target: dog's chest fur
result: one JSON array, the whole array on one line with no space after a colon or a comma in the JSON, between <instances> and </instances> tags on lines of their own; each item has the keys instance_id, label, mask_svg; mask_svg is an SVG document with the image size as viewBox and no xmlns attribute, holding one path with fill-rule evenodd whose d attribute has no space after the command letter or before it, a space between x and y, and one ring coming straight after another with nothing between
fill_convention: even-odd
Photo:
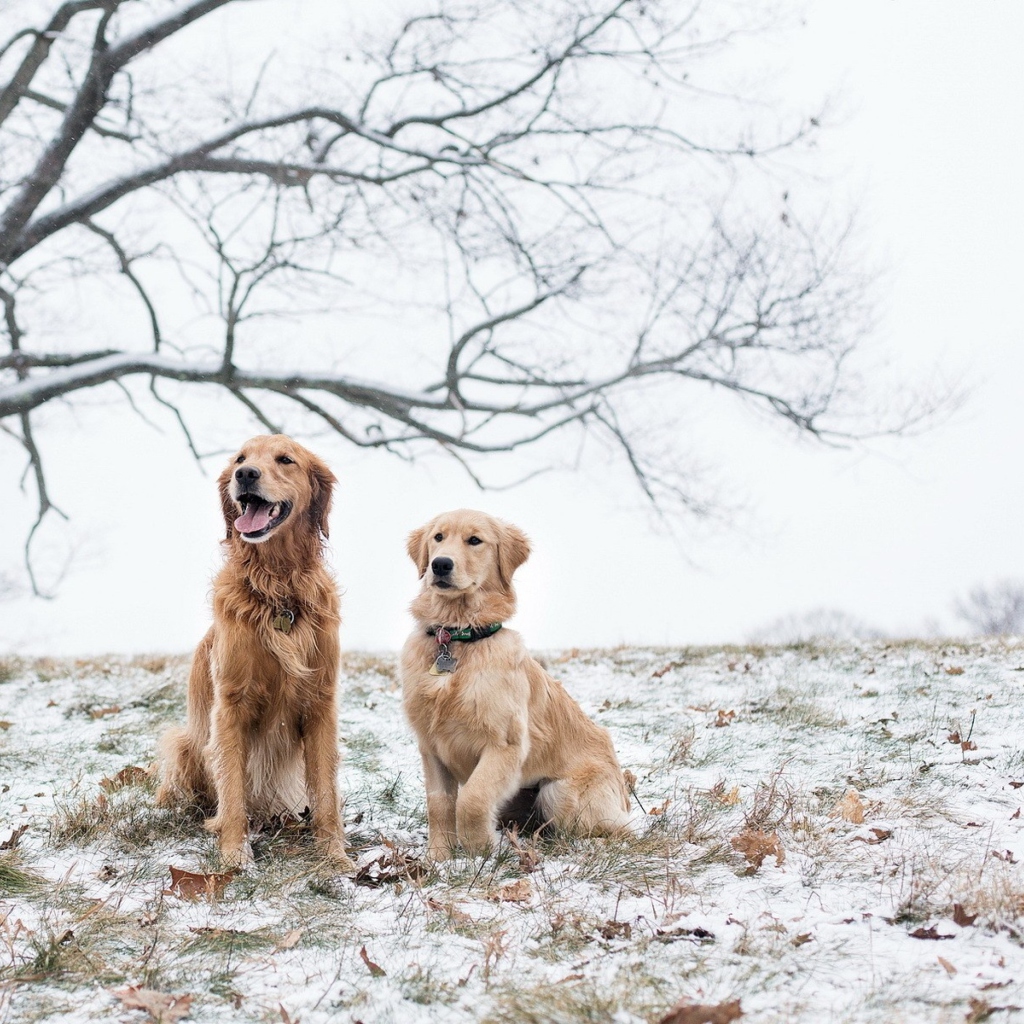
<instances>
[{"instance_id":1,"label":"dog's chest fur","mask_svg":"<svg viewBox=\"0 0 1024 1024\"><path fill-rule=\"evenodd\" d=\"M521 676L514 671L515 665L508 637L494 637L475 643L454 643L451 650L459 662L454 672L437 675L429 673L438 650L433 638L414 635L407 641L402 654L403 699L407 716L420 742L444 763L461 782L468 778L485 748L500 744L525 745L527 741L527 714L528 694L523 690Z\"/></svg>"}]
</instances>

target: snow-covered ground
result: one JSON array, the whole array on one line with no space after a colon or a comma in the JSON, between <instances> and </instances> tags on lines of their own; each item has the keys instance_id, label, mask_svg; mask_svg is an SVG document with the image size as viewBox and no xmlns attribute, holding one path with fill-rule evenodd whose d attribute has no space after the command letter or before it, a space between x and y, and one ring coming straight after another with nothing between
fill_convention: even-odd
<instances>
[{"instance_id":1,"label":"snow-covered ground","mask_svg":"<svg viewBox=\"0 0 1024 1024\"><path fill-rule=\"evenodd\" d=\"M0 845L0 919L0 1022L139 1020L128 986L192 999L164 1004L164 1020L326 1022L657 1022L681 999L710 1005L740 999L745 1021L1009 1021L1024 1003L1024 749L1024 646L994 641L976 645L881 642L833 647L578 651L548 657L549 666L593 717L611 730L623 765L634 772L643 825L633 841L524 839L487 861L458 860L436 868L420 865L426 831L418 756L402 716L393 656L348 655L342 679L347 833L364 869L357 881L332 875L317 861L305 831L292 827L258 838L256 869L195 900L172 887L170 867L215 871L213 839L199 825L153 809L152 781L121 769L150 764L160 730L182 716L186 658L0 663Z\"/></svg>"}]
</instances>

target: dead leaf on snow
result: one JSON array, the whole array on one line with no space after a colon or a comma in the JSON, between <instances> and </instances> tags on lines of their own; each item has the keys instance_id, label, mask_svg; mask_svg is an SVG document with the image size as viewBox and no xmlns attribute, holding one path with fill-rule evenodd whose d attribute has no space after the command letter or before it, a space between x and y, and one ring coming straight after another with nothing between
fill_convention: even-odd
<instances>
[{"instance_id":1,"label":"dead leaf on snow","mask_svg":"<svg viewBox=\"0 0 1024 1024\"><path fill-rule=\"evenodd\" d=\"M798 935L791 940L791 945L798 947L813 940L813 935L810 933L804 933Z\"/></svg>"},{"instance_id":2,"label":"dead leaf on snow","mask_svg":"<svg viewBox=\"0 0 1024 1024\"><path fill-rule=\"evenodd\" d=\"M892 830L875 827L868 830L873 833L873 837L856 836L851 839L851 842L860 841L870 845L876 845L888 839L892 836Z\"/></svg>"},{"instance_id":3,"label":"dead leaf on snow","mask_svg":"<svg viewBox=\"0 0 1024 1024\"><path fill-rule=\"evenodd\" d=\"M596 930L605 939L610 940L620 938L630 940L632 933L632 927L630 922L620 922L612 920L608 920Z\"/></svg>"},{"instance_id":4,"label":"dead leaf on snow","mask_svg":"<svg viewBox=\"0 0 1024 1024\"><path fill-rule=\"evenodd\" d=\"M129 986L122 990L111 992L120 999L126 1009L140 1009L146 1011L155 1024L171 1024L189 1015L192 994L173 995L148 989Z\"/></svg>"},{"instance_id":5,"label":"dead leaf on snow","mask_svg":"<svg viewBox=\"0 0 1024 1024\"><path fill-rule=\"evenodd\" d=\"M719 709L715 720L712 726L720 728L730 726L735 716L735 710L724 711L724 709Z\"/></svg>"},{"instance_id":6,"label":"dead leaf on snow","mask_svg":"<svg viewBox=\"0 0 1024 1024\"><path fill-rule=\"evenodd\" d=\"M106 777L100 780L100 787L109 792L128 786L136 785L148 777L148 772L143 767L129 765L119 771L112 777Z\"/></svg>"},{"instance_id":7,"label":"dead leaf on snow","mask_svg":"<svg viewBox=\"0 0 1024 1024\"><path fill-rule=\"evenodd\" d=\"M376 963L371 960L364 945L360 950L360 957L373 977L381 977L386 976L386 971Z\"/></svg>"},{"instance_id":8,"label":"dead leaf on snow","mask_svg":"<svg viewBox=\"0 0 1024 1024\"><path fill-rule=\"evenodd\" d=\"M967 913L962 904L958 903L954 903L953 908L953 919L954 923L961 927L968 927L973 925L978 916L977 914L972 915Z\"/></svg>"},{"instance_id":9,"label":"dead leaf on snow","mask_svg":"<svg viewBox=\"0 0 1024 1024\"><path fill-rule=\"evenodd\" d=\"M964 668L960 666L948 666L945 670L946 674L951 675L960 675L964 673Z\"/></svg>"},{"instance_id":10,"label":"dead leaf on snow","mask_svg":"<svg viewBox=\"0 0 1024 1024\"><path fill-rule=\"evenodd\" d=\"M234 872L216 873L196 873L169 866L171 877L170 888L163 890L163 895L173 895L183 899L194 900L205 897L211 900L219 896L234 876Z\"/></svg>"},{"instance_id":11,"label":"dead leaf on snow","mask_svg":"<svg viewBox=\"0 0 1024 1024\"><path fill-rule=\"evenodd\" d=\"M953 939L954 935L948 935L940 934L935 926L931 926L927 928L921 926L909 933L909 936L917 939L928 940L940 940Z\"/></svg>"},{"instance_id":12,"label":"dead leaf on snow","mask_svg":"<svg viewBox=\"0 0 1024 1024\"><path fill-rule=\"evenodd\" d=\"M671 802L671 798L667 798L660 806L651 808L648 812L649 815L658 816L665 814Z\"/></svg>"},{"instance_id":13,"label":"dead leaf on snow","mask_svg":"<svg viewBox=\"0 0 1024 1024\"><path fill-rule=\"evenodd\" d=\"M7 720L0 720L0 730L5 731L10 729L13 723Z\"/></svg>"},{"instance_id":14,"label":"dead leaf on snow","mask_svg":"<svg viewBox=\"0 0 1024 1024\"><path fill-rule=\"evenodd\" d=\"M380 887L386 884L408 880L415 881L423 876L426 869L421 861L404 853L393 843L385 841L383 852L359 868L354 877L356 885L371 887Z\"/></svg>"},{"instance_id":15,"label":"dead leaf on snow","mask_svg":"<svg viewBox=\"0 0 1024 1024\"><path fill-rule=\"evenodd\" d=\"M760 869L767 856L774 856L776 860L776 866L781 866L785 859L785 853L777 833L768 833L755 829L746 829L731 839L731 846L743 855L751 866L749 873L753 873Z\"/></svg>"},{"instance_id":16,"label":"dead leaf on snow","mask_svg":"<svg viewBox=\"0 0 1024 1024\"><path fill-rule=\"evenodd\" d=\"M958 973L956 967L949 961L943 957L940 956L936 959L950 977Z\"/></svg>"},{"instance_id":17,"label":"dead leaf on snow","mask_svg":"<svg viewBox=\"0 0 1024 1024\"><path fill-rule=\"evenodd\" d=\"M660 1020L659 1024L727 1024L742 1017L741 1001L737 999L729 1002L717 1004L697 1004L680 1001Z\"/></svg>"},{"instance_id":18,"label":"dead leaf on snow","mask_svg":"<svg viewBox=\"0 0 1024 1024\"><path fill-rule=\"evenodd\" d=\"M488 899L498 902L514 902L519 903L528 902L532 895L532 888L528 878L521 878L502 887L495 893L489 894Z\"/></svg>"},{"instance_id":19,"label":"dead leaf on snow","mask_svg":"<svg viewBox=\"0 0 1024 1024\"><path fill-rule=\"evenodd\" d=\"M8 839L0 843L0 851L7 851L16 849L21 837L29 829L29 824L25 823L19 827L14 829Z\"/></svg>"},{"instance_id":20,"label":"dead leaf on snow","mask_svg":"<svg viewBox=\"0 0 1024 1024\"><path fill-rule=\"evenodd\" d=\"M845 820L855 824L863 824L865 817L865 806L856 789L850 788L836 805L831 814L832 817L838 816Z\"/></svg>"},{"instance_id":21,"label":"dead leaf on snow","mask_svg":"<svg viewBox=\"0 0 1024 1024\"><path fill-rule=\"evenodd\" d=\"M474 918L468 913L462 910L453 903L443 903L433 898L427 898L426 903L429 909L446 913L452 922L458 925L467 926L475 923Z\"/></svg>"},{"instance_id":22,"label":"dead leaf on snow","mask_svg":"<svg viewBox=\"0 0 1024 1024\"><path fill-rule=\"evenodd\" d=\"M991 855L997 859L1010 864L1016 864L1017 861L1012 851L1006 850L1005 852L995 851L991 851Z\"/></svg>"},{"instance_id":23,"label":"dead leaf on snow","mask_svg":"<svg viewBox=\"0 0 1024 1024\"><path fill-rule=\"evenodd\" d=\"M94 720L118 713L123 709L117 705L113 705L108 707L92 709L89 713Z\"/></svg>"}]
</instances>

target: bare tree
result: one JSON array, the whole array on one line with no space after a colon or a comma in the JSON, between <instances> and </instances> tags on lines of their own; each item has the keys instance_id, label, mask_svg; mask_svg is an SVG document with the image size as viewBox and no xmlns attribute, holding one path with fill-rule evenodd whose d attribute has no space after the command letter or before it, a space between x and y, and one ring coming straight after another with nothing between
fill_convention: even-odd
<instances>
[{"instance_id":1,"label":"bare tree","mask_svg":"<svg viewBox=\"0 0 1024 1024\"><path fill-rule=\"evenodd\" d=\"M980 585L972 589L967 596L956 601L955 608L958 617L966 622L979 634L995 636L1024 634L1024 581L1007 579L988 585Z\"/></svg>"},{"instance_id":2,"label":"bare tree","mask_svg":"<svg viewBox=\"0 0 1024 1024\"><path fill-rule=\"evenodd\" d=\"M10 37L0 44L0 292L8 351L0 355L0 427L24 449L38 503L36 525L54 513L36 426L58 422L57 408L93 388L116 389L140 413L166 406L198 458L216 441L215 431L194 429L195 393L212 384L268 430L309 431L317 422L357 445L409 457L438 444L483 484L479 459L489 453L536 449L550 463L553 437L564 447L595 437L619 452L652 502L705 510L702 493L673 459L682 444L670 428L695 388L728 393L807 435L831 442L906 422L868 416L852 361L866 326L862 278L844 262L844 233L821 212L811 182L791 164L818 133L818 116L787 116L730 86L728 67L716 66L753 26L678 0L520 0L507 3L406 0L375 9L373 31L342 24L338 5L324 4L316 38L288 36L290 6L282 0L161 0L139 5L120 0L14 0L3 15ZM279 36L273 54L258 30L272 21ZM255 37L225 57L224 39Z\"/></svg>"}]
</instances>

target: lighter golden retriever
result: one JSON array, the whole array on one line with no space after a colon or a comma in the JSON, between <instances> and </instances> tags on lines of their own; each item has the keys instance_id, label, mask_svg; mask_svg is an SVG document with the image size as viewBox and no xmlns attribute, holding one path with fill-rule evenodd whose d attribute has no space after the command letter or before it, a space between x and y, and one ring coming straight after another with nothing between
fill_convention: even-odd
<instances>
[{"instance_id":1,"label":"lighter golden retriever","mask_svg":"<svg viewBox=\"0 0 1024 1024\"><path fill-rule=\"evenodd\" d=\"M478 511L460 510L441 515L409 536L408 551L422 577L422 589L410 607L418 626L403 647L400 669L405 709L420 746L427 794L428 858L441 860L454 854L457 845L471 855L487 854L497 844L496 826L501 808L535 786L540 818L573 832L588 835L612 834L629 828L629 794L608 732L590 721L562 686L529 656L518 633L502 626L517 607L511 576L529 555L529 542L520 529Z\"/></svg>"},{"instance_id":2,"label":"lighter golden retriever","mask_svg":"<svg viewBox=\"0 0 1024 1024\"><path fill-rule=\"evenodd\" d=\"M213 582L213 625L195 650L187 693L187 725L170 729L161 740L161 786L156 797L160 806L195 804L216 812L205 826L219 836L220 859L227 868L250 866L249 817L298 816L310 808L314 834L324 854L344 872L354 867L346 852L337 788L338 751L336 693L339 653L339 603L336 585L323 564L322 552L335 477L314 454L284 435L256 436L242 446L218 479L225 529L225 563Z\"/></svg>"}]
</instances>

